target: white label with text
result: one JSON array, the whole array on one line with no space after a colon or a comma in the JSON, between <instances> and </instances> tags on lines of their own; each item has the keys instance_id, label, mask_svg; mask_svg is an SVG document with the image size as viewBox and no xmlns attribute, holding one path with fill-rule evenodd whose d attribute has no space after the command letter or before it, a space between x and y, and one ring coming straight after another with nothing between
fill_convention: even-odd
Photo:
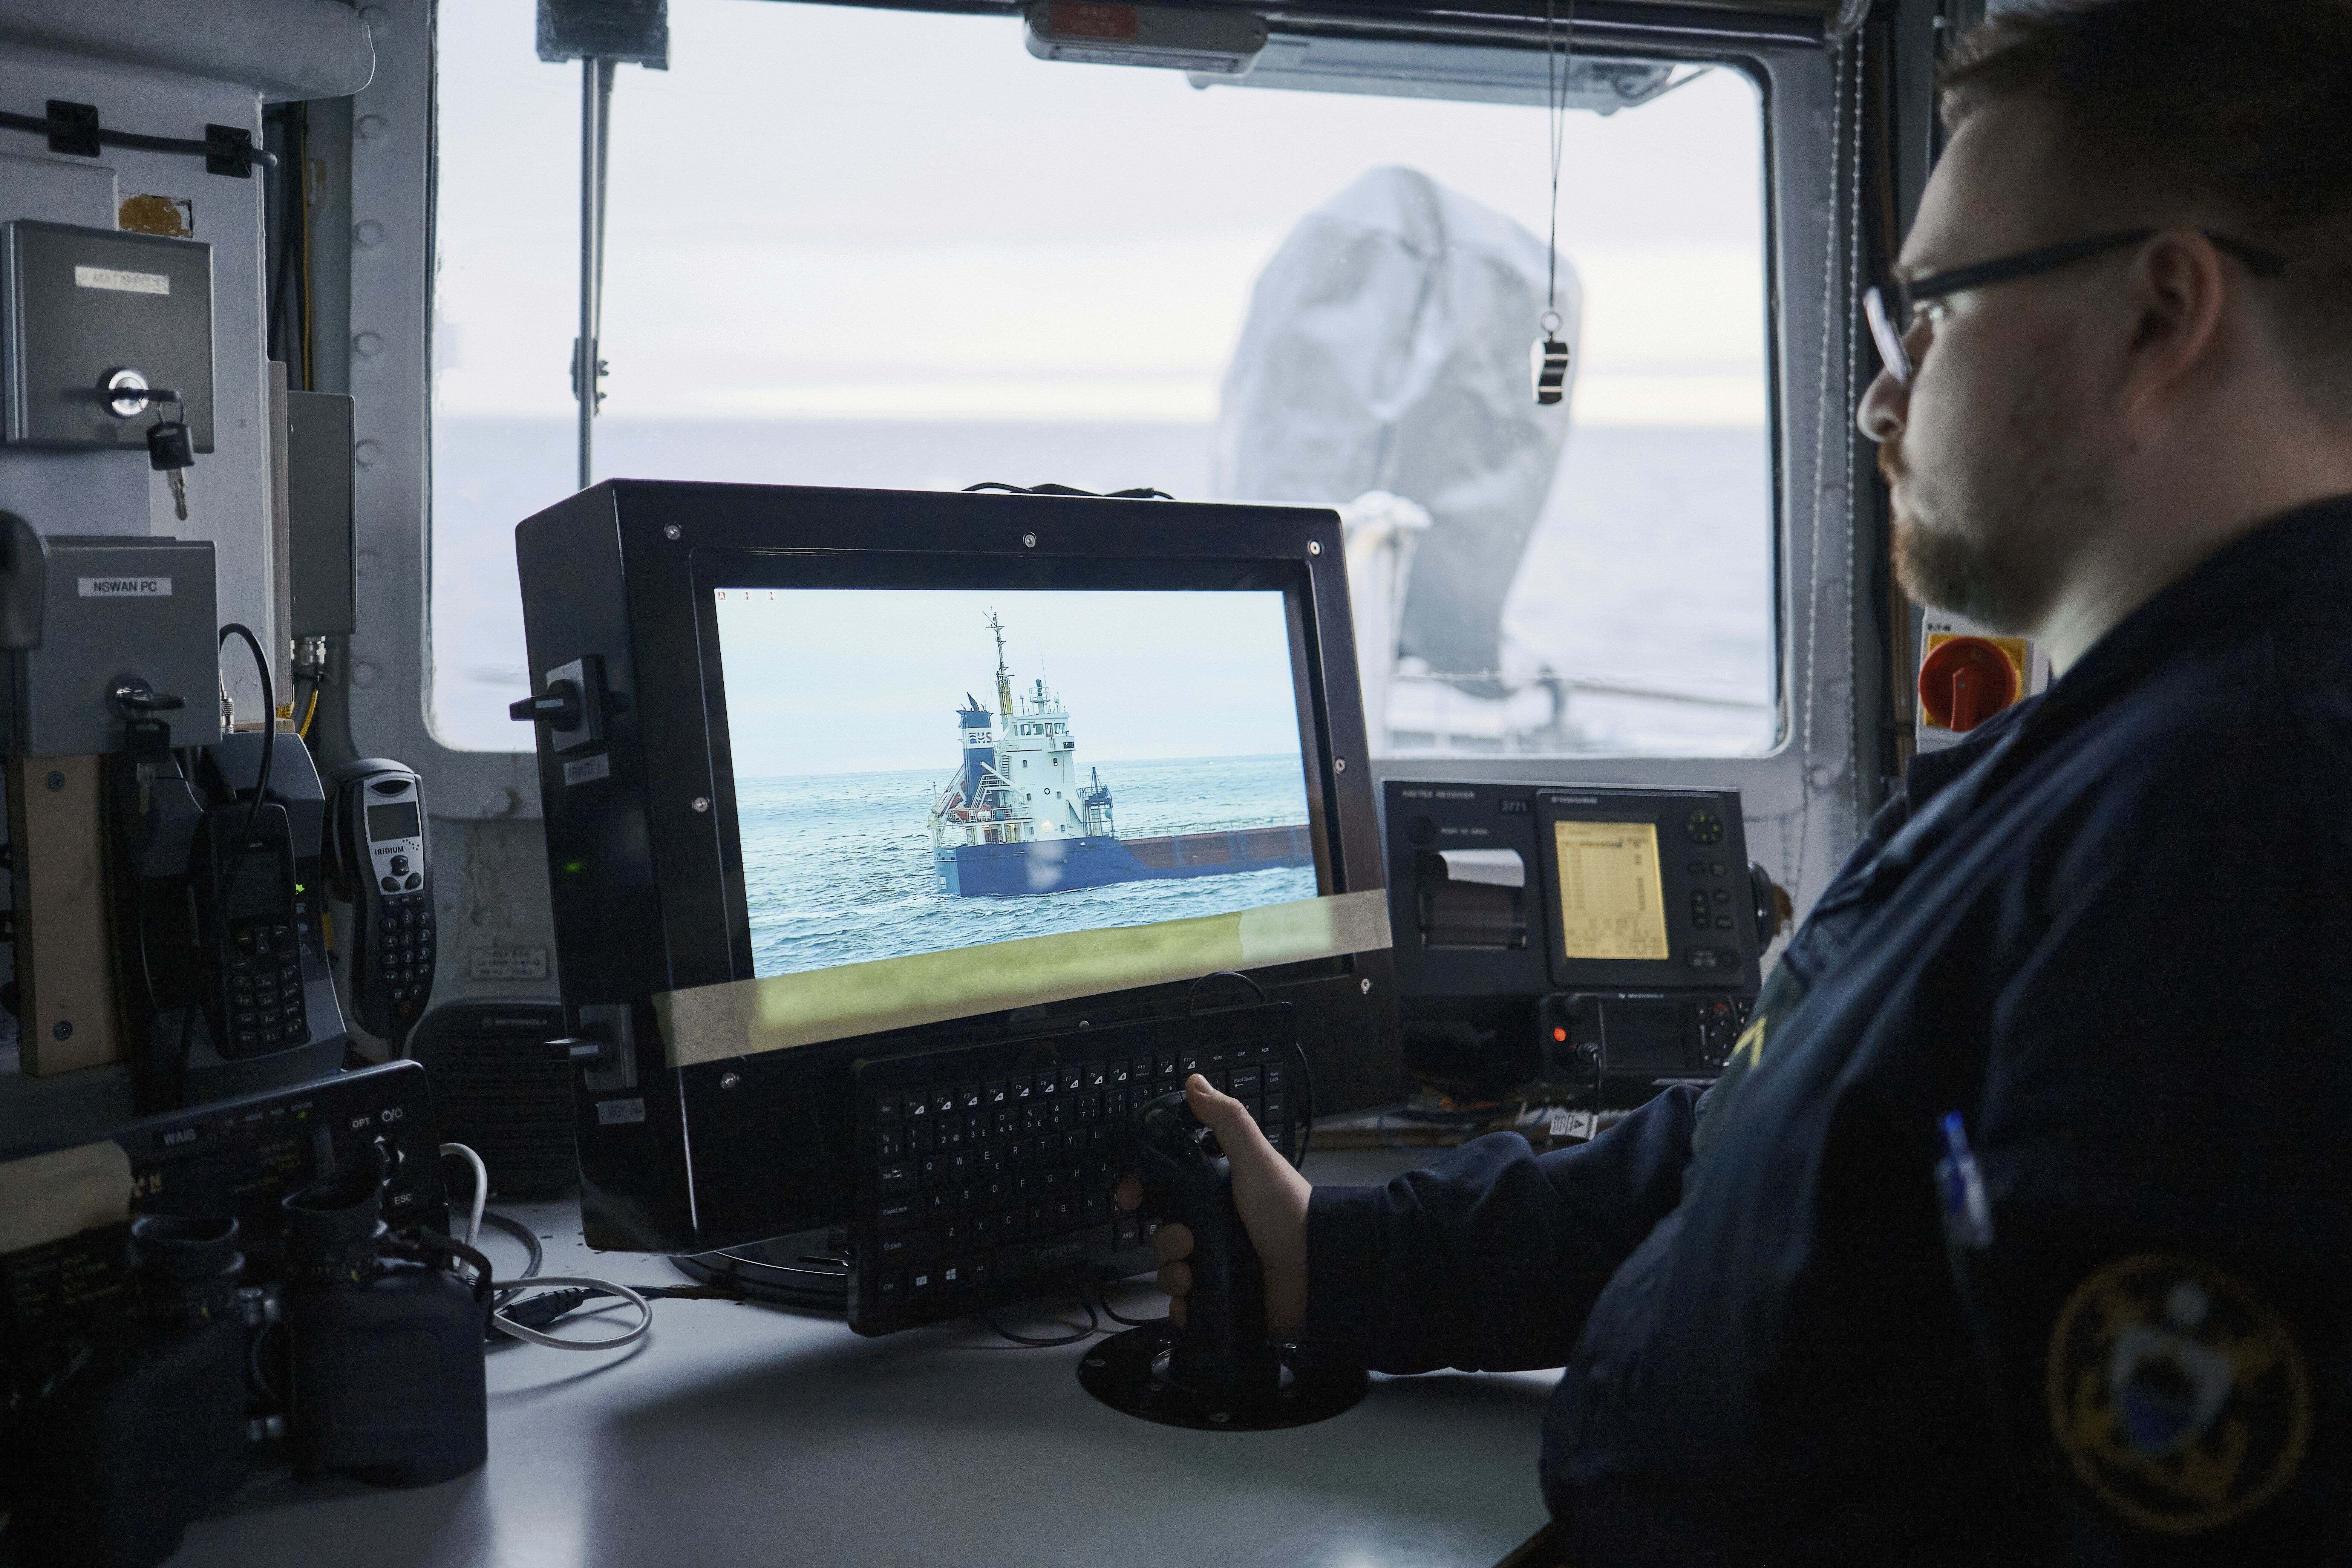
<instances>
[{"instance_id":1,"label":"white label with text","mask_svg":"<svg viewBox=\"0 0 2352 1568\"><path fill-rule=\"evenodd\" d=\"M75 284L80 288L168 297L171 291L171 280L167 275L115 268L77 265L74 268Z\"/></svg>"},{"instance_id":2,"label":"white label with text","mask_svg":"<svg viewBox=\"0 0 2352 1568\"><path fill-rule=\"evenodd\" d=\"M173 579L167 576L156 577L82 577L78 579L79 597L160 597L173 596Z\"/></svg>"}]
</instances>

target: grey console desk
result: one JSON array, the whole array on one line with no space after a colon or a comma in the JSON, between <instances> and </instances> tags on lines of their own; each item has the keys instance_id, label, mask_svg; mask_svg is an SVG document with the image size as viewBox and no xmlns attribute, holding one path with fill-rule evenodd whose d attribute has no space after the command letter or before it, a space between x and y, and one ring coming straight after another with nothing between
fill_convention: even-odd
<instances>
[{"instance_id":1,"label":"grey console desk","mask_svg":"<svg viewBox=\"0 0 2352 1568\"><path fill-rule=\"evenodd\" d=\"M1074 1375L1085 1347L1019 1348L966 1322L867 1341L824 1319L727 1301L659 1300L650 1338L629 1351L584 1355L517 1344L489 1358L490 1458L481 1472L417 1491L264 1481L192 1530L173 1568L710 1568L782 1564L884 1568L1028 1568L1272 1564L1284 1568L1489 1568L1544 1523L1536 1472L1540 1420L1554 1373L1377 1378L1366 1401L1331 1422L1275 1434L1205 1433L1147 1425L1099 1405ZM598 1275L639 1284L688 1282L659 1257L590 1253L580 1242L577 1204L496 1205L545 1236L545 1273ZM1427 1156L1338 1153L1309 1158L1307 1172L1321 1182L1377 1181ZM1015 1332L1052 1332L1053 1304L999 1316ZM1129 1317L1157 1315L1162 1297L1128 1287L1112 1297ZM486 1228L484 1244L502 1273L521 1264L520 1244Z\"/></svg>"}]
</instances>

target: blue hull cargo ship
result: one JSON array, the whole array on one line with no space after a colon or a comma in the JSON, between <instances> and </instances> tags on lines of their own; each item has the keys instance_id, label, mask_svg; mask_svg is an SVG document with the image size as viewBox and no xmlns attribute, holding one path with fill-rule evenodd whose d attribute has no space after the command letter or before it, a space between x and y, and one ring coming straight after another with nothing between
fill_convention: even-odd
<instances>
[{"instance_id":1,"label":"blue hull cargo ship","mask_svg":"<svg viewBox=\"0 0 2352 1568\"><path fill-rule=\"evenodd\" d=\"M1093 769L1081 780L1067 712L1041 680L1016 700L1005 659L1002 623L990 616L999 652L994 712L968 695L960 713L962 763L955 776L935 795L929 818L939 890L956 896L1022 897L1132 881L1192 878L1314 864L1309 828L1298 824L1124 839L1114 829L1112 793Z\"/></svg>"}]
</instances>

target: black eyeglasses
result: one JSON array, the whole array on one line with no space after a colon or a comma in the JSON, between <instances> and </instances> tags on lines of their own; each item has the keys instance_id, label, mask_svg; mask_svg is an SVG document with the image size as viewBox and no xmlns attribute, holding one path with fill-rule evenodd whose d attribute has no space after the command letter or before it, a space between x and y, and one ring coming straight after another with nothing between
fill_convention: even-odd
<instances>
[{"instance_id":1,"label":"black eyeglasses","mask_svg":"<svg viewBox=\"0 0 2352 1568\"><path fill-rule=\"evenodd\" d=\"M1921 305L1962 290L2042 274L2154 237L2158 228L2138 227L2090 237L1951 269L1910 280L1893 280L1885 290L1872 287L1864 296L1864 312L1881 361L1899 386L1909 386L1915 369L1905 343ZM2217 249L2236 258L2256 278L2272 279L2283 274L2286 258L2275 252L2210 231L2201 231Z\"/></svg>"}]
</instances>

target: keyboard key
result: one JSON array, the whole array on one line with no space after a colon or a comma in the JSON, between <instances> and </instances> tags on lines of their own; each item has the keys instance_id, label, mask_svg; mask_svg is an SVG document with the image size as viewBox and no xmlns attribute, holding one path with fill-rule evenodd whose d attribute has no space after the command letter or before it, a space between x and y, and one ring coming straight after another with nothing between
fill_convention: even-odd
<instances>
[{"instance_id":1,"label":"keyboard key","mask_svg":"<svg viewBox=\"0 0 2352 1568\"><path fill-rule=\"evenodd\" d=\"M879 1096L875 1103L874 1118L877 1123L894 1123L901 1121L901 1108L899 1097L895 1094Z\"/></svg>"},{"instance_id":2,"label":"keyboard key","mask_svg":"<svg viewBox=\"0 0 2352 1568\"><path fill-rule=\"evenodd\" d=\"M991 1109L1004 1107L1008 1102L1007 1084L1002 1080L995 1080L982 1084L982 1102Z\"/></svg>"},{"instance_id":3,"label":"keyboard key","mask_svg":"<svg viewBox=\"0 0 2352 1568\"><path fill-rule=\"evenodd\" d=\"M969 1214L977 1212L984 1206L982 1190L976 1181L958 1186L953 1193L953 1206L960 1213Z\"/></svg>"},{"instance_id":4,"label":"keyboard key","mask_svg":"<svg viewBox=\"0 0 2352 1568\"><path fill-rule=\"evenodd\" d=\"M905 1300L906 1279L903 1271L886 1270L876 1274L873 1283L875 1301L880 1314L894 1312Z\"/></svg>"},{"instance_id":5,"label":"keyboard key","mask_svg":"<svg viewBox=\"0 0 2352 1568\"><path fill-rule=\"evenodd\" d=\"M1161 1079L1170 1079L1178 1077L1178 1057L1175 1052L1160 1052L1155 1058L1155 1076Z\"/></svg>"},{"instance_id":6,"label":"keyboard key","mask_svg":"<svg viewBox=\"0 0 2352 1568\"><path fill-rule=\"evenodd\" d=\"M981 1110L985 1103L982 1088L978 1083L960 1086L956 1092L959 1108L966 1112Z\"/></svg>"},{"instance_id":7,"label":"keyboard key","mask_svg":"<svg viewBox=\"0 0 2352 1568\"><path fill-rule=\"evenodd\" d=\"M877 1136L877 1157L886 1163L904 1158L908 1152L908 1140L896 1123L885 1125Z\"/></svg>"},{"instance_id":8,"label":"keyboard key","mask_svg":"<svg viewBox=\"0 0 2352 1568\"><path fill-rule=\"evenodd\" d=\"M1026 1102L1031 1100L1035 1090L1031 1078L1024 1077L1011 1081L1008 1087L1009 1098L1015 1102ZM1044 1079L1046 1093L1051 1091L1051 1075L1041 1075Z\"/></svg>"},{"instance_id":9,"label":"keyboard key","mask_svg":"<svg viewBox=\"0 0 2352 1568\"><path fill-rule=\"evenodd\" d=\"M1085 1224L1095 1225L1103 1223L1110 1217L1107 1195L1098 1191L1087 1194L1079 1202L1079 1214Z\"/></svg>"},{"instance_id":10,"label":"keyboard key","mask_svg":"<svg viewBox=\"0 0 2352 1568\"><path fill-rule=\"evenodd\" d=\"M934 1242L930 1234L921 1229L878 1237L877 1244L877 1258L885 1267L896 1267L928 1261L934 1256Z\"/></svg>"},{"instance_id":11,"label":"keyboard key","mask_svg":"<svg viewBox=\"0 0 2352 1568\"><path fill-rule=\"evenodd\" d=\"M965 1285L968 1290L976 1294L989 1287L995 1279L996 1267L994 1259L988 1252L982 1251L974 1254L965 1260L963 1266Z\"/></svg>"},{"instance_id":12,"label":"keyboard key","mask_svg":"<svg viewBox=\"0 0 2352 1568\"><path fill-rule=\"evenodd\" d=\"M876 1207L877 1230L884 1233L895 1233L915 1228L920 1225L923 1209L916 1198L904 1195L881 1198Z\"/></svg>"},{"instance_id":13,"label":"keyboard key","mask_svg":"<svg viewBox=\"0 0 2352 1568\"><path fill-rule=\"evenodd\" d=\"M920 1181L926 1186L935 1185L946 1181L949 1165L949 1156L936 1152L919 1156L915 1163Z\"/></svg>"},{"instance_id":14,"label":"keyboard key","mask_svg":"<svg viewBox=\"0 0 2352 1568\"><path fill-rule=\"evenodd\" d=\"M1264 1063L1260 1070L1265 1089L1271 1091L1284 1087L1284 1066L1278 1058Z\"/></svg>"},{"instance_id":15,"label":"keyboard key","mask_svg":"<svg viewBox=\"0 0 2352 1568\"><path fill-rule=\"evenodd\" d=\"M935 1119L926 1114L922 1119L909 1121L909 1142L913 1150L919 1153L928 1153L936 1147L936 1136Z\"/></svg>"},{"instance_id":16,"label":"keyboard key","mask_svg":"<svg viewBox=\"0 0 2352 1568\"><path fill-rule=\"evenodd\" d=\"M963 1262L960 1259L940 1265L938 1273L940 1287L943 1292L959 1291L964 1285Z\"/></svg>"},{"instance_id":17,"label":"keyboard key","mask_svg":"<svg viewBox=\"0 0 2352 1568\"><path fill-rule=\"evenodd\" d=\"M1115 1220L1113 1226L1113 1247L1122 1252L1135 1249L1143 1244L1140 1223L1133 1215L1126 1215Z\"/></svg>"},{"instance_id":18,"label":"keyboard key","mask_svg":"<svg viewBox=\"0 0 2352 1568\"><path fill-rule=\"evenodd\" d=\"M930 1109L934 1115L942 1117L954 1113L957 1109L957 1100L952 1088L941 1087L929 1091Z\"/></svg>"},{"instance_id":19,"label":"keyboard key","mask_svg":"<svg viewBox=\"0 0 2352 1568\"><path fill-rule=\"evenodd\" d=\"M1286 1096L1277 1089L1271 1089L1263 1096L1264 1122L1273 1122L1286 1120Z\"/></svg>"},{"instance_id":20,"label":"keyboard key","mask_svg":"<svg viewBox=\"0 0 2352 1568\"><path fill-rule=\"evenodd\" d=\"M919 1312L928 1310L936 1288L936 1276L930 1268L918 1268L909 1271L908 1278L908 1292L909 1300L914 1310Z\"/></svg>"},{"instance_id":21,"label":"keyboard key","mask_svg":"<svg viewBox=\"0 0 2352 1568\"><path fill-rule=\"evenodd\" d=\"M976 1156L972 1151L958 1150L949 1156L949 1180L959 1184L967 1183L979 1174Z\"/></svg>"},{"instance_id":22,"label":"keyboard key","mask_svg":"<svg viewBox=\"0 0 2352 1568\"><path fill-rule=\"evenodd\" d=\"M1261 1069L1254 1064L1249 1066L1234 1069L1230 1077L1231 1088L1230 1092L1238 1097L1252 1095L1261 1092Z\"/></svg>"},{"instance_id":23,"label":"keyboard key","mask_svg":"<svg viewBox=\"0 0 2352 1568\"><path fill-rule=\"evenodd\" d=\"M1099 1090L1107 1086L1108 1073L1106 1064L1098 1062L1086 1064L1083 1069L1084 1080L1082 1088L1090 1090Z\"/></svg>"},{"instance_id":24,"label":"keyboard key","mask_svg":"<svg viewBox=\"0 0 2352 1568\"><path fill-rule=\"evenodd\" d=\"M1108 1081L1109 1086L1118 1087L1126 1085L1129 1079L1129 1064L1125 1061L1115 1061L1108 1064Z\"/></svg>"},{"instance_id":25,"label":"keyboard key","mask_svg":"<svg viewBox=\"0 0 2352 1568\"><path fill-rule=\"evenodd\" d=\"M1037 1094L1042 1097L1051 1097L1056 1094L1061 1085L1063 1077L1062 1069L1057 1068L1041 1071L1035 1075L1034 1081Z\"/></svg>"}]
</instances>

